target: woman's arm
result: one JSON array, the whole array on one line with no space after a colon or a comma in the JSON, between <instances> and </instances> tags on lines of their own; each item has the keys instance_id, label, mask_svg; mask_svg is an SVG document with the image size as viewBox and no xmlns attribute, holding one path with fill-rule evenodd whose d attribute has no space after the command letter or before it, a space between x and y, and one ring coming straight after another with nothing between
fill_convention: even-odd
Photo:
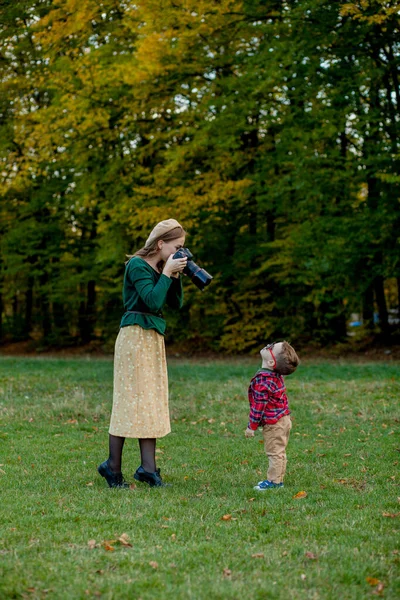
<instances>
[{"instance_id":1,"label":"woman's arm","mask_svg":"<svg viewBox=\"0 0 400 600\"><path fill-rule=\"evenodd\" d=\"M162 273L158 281L155 285L152 276L145 265L141 265L133 264L130 269L129 276L139 295L142 300L152 312L157 312L161 310L166 301L168 291L171 285L172 279Z\"/></svg>"},{"instance_id":2,"label":"woman's arm","mask_svg":"<svg viewBox=\"0 0 400 600\"><path fill-rule=\"evenodd\" d=\"M172 283L167 293L167 297L166 301L168 306L171 308L178 309L182 308L183 304L183 287L181 277L172 277L171 279Z\"/></svg>"}]
</instances>

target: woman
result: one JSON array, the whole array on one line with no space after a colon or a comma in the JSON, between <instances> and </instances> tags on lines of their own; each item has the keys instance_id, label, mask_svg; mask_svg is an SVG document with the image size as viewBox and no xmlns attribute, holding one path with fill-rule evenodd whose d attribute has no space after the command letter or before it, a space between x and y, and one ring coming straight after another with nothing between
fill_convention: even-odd
<instances>
[{"instance_id":1,"label":"woman","mask_svg":"<svg viewBox=\"0 0 400 600\"><path fill-rule=\"evenodd\" d=\"M156 487L164 485L155 461L156 440L171 432L168 402L168 383L164 341L166 323L161 311L165 303L172 308L182 308L183 292L180 274L188 263L186 258L173 259L173 254L185 244L185 231L175 219L168 219L157 224L150 234L144 247L127 261L123 287L123 299L125 309L115 347L113 405L109 433L109 458L98 467L98 471L106 480L109 487L128 488L121 471L122 452L125 438L138 438L141 452L141 464L134 475L135 479Z\"/></svg>"}]
</instances>

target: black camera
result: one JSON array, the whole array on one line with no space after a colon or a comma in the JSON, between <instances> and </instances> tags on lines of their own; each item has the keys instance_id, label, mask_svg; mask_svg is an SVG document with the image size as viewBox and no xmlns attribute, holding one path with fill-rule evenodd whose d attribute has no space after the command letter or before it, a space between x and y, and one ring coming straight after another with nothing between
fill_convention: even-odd
<instances>
[{"instance_id":1,"label":"black camera","mask_svg":"<svg viewBox=\"0 0 400 600\"><path fill-rule=\"evenodd\" d=\"M209 273L199 266L192 260L193 256L188 248L180 248L173 256L174 259L183 258L187 257L187 264L183 271L183 273L190 277L194 284L202 291L203 291L206 286L208 286L213 278Z\"/></svg>"}]
</instances>

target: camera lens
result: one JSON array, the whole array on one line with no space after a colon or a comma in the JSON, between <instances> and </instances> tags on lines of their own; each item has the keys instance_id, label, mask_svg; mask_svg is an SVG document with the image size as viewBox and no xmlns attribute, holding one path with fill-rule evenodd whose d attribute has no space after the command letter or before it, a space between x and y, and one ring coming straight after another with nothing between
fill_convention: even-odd
<instances>
[{"instance_id":1,"label":"camera lens","mask_svg":"<svg viewBox=\"0 0 400 600\"><path fill-rule=\"evenodd\" d=\"M193 256L189 249L185 248L181 248L174 254L173 258L187 258L187 264L183 271L186 275L190 277L194 284L202 291L205 287L209 285L213 277L206 271L202 268L197 265L193 260L191 260Z\"/></svg>"}]
</instances>

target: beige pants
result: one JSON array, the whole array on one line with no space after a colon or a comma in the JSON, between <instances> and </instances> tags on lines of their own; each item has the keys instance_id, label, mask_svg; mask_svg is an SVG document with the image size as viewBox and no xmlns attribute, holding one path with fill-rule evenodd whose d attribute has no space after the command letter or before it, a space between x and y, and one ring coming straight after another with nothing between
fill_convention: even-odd
<instances>
[{"instance_id":1,"label":"beige pants","mask_svg":"<svg viewBox=\"0 0 400 600\"><path fill-rule=\"evenodd\" d=\"M269 460L269 466L267 474L267 479L275 483L279 483L283 482L286 469L287 460L285 451L289 440L290 431L292 426L291 420L289 415L286 415L279 420L276 424L266 425L263 428L264 447Z\"/></svg>"}]
</instances>

